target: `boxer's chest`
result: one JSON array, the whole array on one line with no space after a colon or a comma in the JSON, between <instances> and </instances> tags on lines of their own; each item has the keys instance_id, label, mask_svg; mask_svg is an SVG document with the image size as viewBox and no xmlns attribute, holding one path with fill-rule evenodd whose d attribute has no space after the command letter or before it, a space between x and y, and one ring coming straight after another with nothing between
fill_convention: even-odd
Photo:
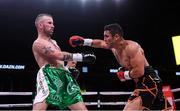
<instances>
[{"instance_id":1,"label":"boxer's chest","mask_svg":"<svg viewBox=\"0 0 180 111\"><path fill-rule=\"evenodd\" d=\"M113 52L119 64L124 67L130 67L130 59L125 51L120 51L114 50L114 52Z\"/></svg>"}]
</instances>

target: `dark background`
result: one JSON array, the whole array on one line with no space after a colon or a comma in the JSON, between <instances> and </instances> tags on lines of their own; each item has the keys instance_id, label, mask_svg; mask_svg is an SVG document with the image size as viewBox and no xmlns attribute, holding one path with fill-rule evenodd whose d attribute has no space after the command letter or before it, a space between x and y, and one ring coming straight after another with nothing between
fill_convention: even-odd
<instances>
[{"instance_id":1,"label":"dark background","mask_svg":"<svg viewBox=\"0 0 180 111\"><path fill-rule=\"evenodd\" d=\"M120 82L116 76L116 75L108 73L110 68L118 68L119 66L111 52L112 51L101 49L95 49L87 47L79 47L74 49L68 45L69 37L77 34L89 38L103 39L103 29L104 25L112 23L119 23L124 30L124 38L133 40L139 43L143 48L149 63L156 69L159 71L160 76L163 80L163 85L169 85L173 88L180 87L178 82L180 78L175 75L175 71L180 71L180 67L176 65L171 38L171 36L180 35L180 16L179 12L180 2L177 0L98 0L87 0L86 2L82 0L0 0L0 52L0 64L22 64L26 65L26 69L22 71L10 70L0 70L1 91L35 91L35 84L36 74L38 70L38 67L33 56L31 48L33 42L37 37L37 33L34 24L34 20L39 13L49 13L54 16L55 28L54 38L58 43L62 50L72 52L94 51L97 57L95 64L89 64L79 63L78 66L81 72L81 66L87 66L89 69L89 74L84 74L82 73L78 79L78 81L82 89L86 89L86 91L132 91L134 87L133 81L128 81L124 83Z\"/></svg>"}]
</instances>

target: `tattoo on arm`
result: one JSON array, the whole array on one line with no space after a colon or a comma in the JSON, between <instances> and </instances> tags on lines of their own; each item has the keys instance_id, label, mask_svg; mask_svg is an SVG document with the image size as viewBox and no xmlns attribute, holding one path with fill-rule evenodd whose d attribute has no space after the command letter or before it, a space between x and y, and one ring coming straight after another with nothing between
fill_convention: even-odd
<instances>
[{"instance_id":1,"label":"tattoo on arm","mask_svg":"<svg viewBox=\"0 0 180 111\"><path fill-rule=\"evenodd\" d=\"M43 49L45 55L46 54L53 53L54 51L50 46L46 47L45 46L41 49Z\"/></svg>"},{"instance_id":2,"label":"tattoo on arm","mask_svg":"<svg viewBox=\"0 0 180 111\"><path fill-rule=\"evenodd\" d=\"M71 60L72 60L72 54L64 54L63 59L64 61Z\"/></svg>"},{"instance_id":3,"label":"tattoo on arm","mask_svg":"<svg viewBox=\"0 0 180 111\"><path fill-rule=\"evenodd\" d=\"M73 59L71 58L73 58L71 53L63 52L61 52L60 56L61 54L61 60L64 61L68 61ZM42 49L44 54L46 54L46 55L54 53L54 52L57 50L52 48L54 47L48 46L44 46Z\"/></svg>"}]
</instances>

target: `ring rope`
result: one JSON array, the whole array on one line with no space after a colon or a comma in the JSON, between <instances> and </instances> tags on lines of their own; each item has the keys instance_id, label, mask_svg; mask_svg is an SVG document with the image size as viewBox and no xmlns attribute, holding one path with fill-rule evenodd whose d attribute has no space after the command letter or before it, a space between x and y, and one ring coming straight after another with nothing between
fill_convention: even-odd
<instances>
[{"instance_id":1,"label":"ring rope","mask_svg":"<svg viewBox=\"0 0 180 111\"><path fill-rule=\"evenodd\" d=\"M82 95L99 95L97 94L104 95L129 95L133 92L82 92ZM98 105L99 108L100 106L101 105L124 105L127 103L125 102L101 102L98 98L97 102L85 102L86 105ZM0 92L0 96L7 96L11 95L14 96L18 95L23 96L32 96L33 92ZM0 104L1 109L2 108L6 108L19 107L31 107L32 105L32 103L21 103L23 104L19 103L21 104ZM175 88L177 89L173 89L171 90L173 93L178 92L180 91L180 88ZM180 99L175 99L174 102L180 102Z\"/></svg>"}]
</instances>

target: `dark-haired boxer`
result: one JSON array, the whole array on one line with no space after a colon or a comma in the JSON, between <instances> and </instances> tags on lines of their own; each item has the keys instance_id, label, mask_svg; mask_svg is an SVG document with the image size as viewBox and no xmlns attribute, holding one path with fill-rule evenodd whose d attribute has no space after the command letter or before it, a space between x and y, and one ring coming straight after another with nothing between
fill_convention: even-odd
<instances>
[{"instance_id":1,"label":"dark-haired boxer","mask_svg":"<svg viewBox=\"0 0 180 111\"><path fill-rule=\"evenodd\" d=\"M149 110L154 102L155 99L160 96L161 100L163 98L164 100L162 93L161 80L154 70L149 64L145 56L144 52L142 48L137 42L130 40L125 40L123 36L123 31L120 25L116 23L111 24L107 25L104 28L104 40L96 39L83 38L83 37L77 35L73 36L69 39L69 42L72 47L81 46L88 46L96 48L102 48L111 50L121 67L117 73L118 78L122 81L130 80L134 80L135 84L136 84L136 88L133 93L129 98L127 103L124 108L124 110ZM169 104L167 108L168 110L169 106Z\"/></svg>"}]
</instances>

